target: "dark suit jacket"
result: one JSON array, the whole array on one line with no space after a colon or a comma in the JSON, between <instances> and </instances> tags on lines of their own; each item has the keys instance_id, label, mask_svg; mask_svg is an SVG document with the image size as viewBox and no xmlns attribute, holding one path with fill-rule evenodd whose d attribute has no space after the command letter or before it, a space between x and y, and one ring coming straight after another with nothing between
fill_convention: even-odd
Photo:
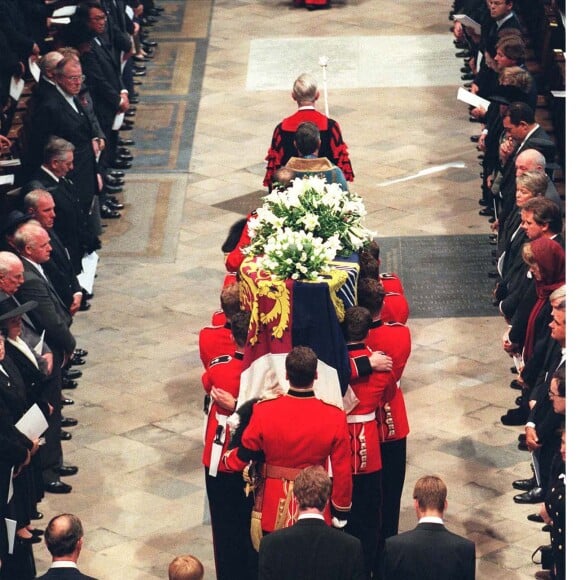
<instances>
[{"instance_id":1,"label":"dark suit jacket","mask_svg":"<svg viewBox=\"0 0 580 580\"><path fill-rule=\"evenodd\" d=\"M23 199L26 194L35 189L42 189L51 193L55 204L55 218L53 227L62 242L69 252L74 269L77 274L82 271L82 258L84 254L84 247L88 245L91 240L86 231L87 227L81 206L80 198L76 187L71 180L64 178L57 181L40 167L30 176L30 180L22 187L20 195Z\"/></svg>"},{"instance_id":2,"label":"dark suit jacket","mask_svg":"<svg viewBox=\"0 0 580 580\"><path fill-rule=\"evenodd\" d=\"M48 231L52 248L50 260L43 265L43 269L64 304L69 308L72 303L74 294L82 291L76 275L68 251L65 247L53 228L52 229Z\"/></svg>"},{"instance_id":3,"label":"dark suit jacket","mask_svg":"<svg viewBox=\"0 0 580 580\"><path fill-rule=\"evenodd\" d=\"M54 288L31 263L23 258L24 274L25 280L15 295L21 303L31 300L38 301L38 307L28 313L36 328L45 330L45 340L51 350L63 353L72 353L76 345L76 341L69 328L72 323L72 316Z\"/></svg>"},{"instance_id":4,"label":"dark suit jacket","mask_svg":"<svg viewBox=\"0 0 580 580\"><path fill-rule=\"evenodd\" d=\"M43 579L58 580L96 580L95 578L84 574L76 568L50 568L44 575L37 577L39 580Z\"/></svg>"},{"instance_id":5,"label":"dark suit jacket","mask_svg":"<svg viewBox=\"0 0 580 580\"><path fill-rule=\"evenodd\" d=\"M45 92L34 107L25 125L26 129L24 164L31 173L42 164L43 150L50 136L54 135L65 139L75 145L74 168L70 174L70 178L74 181L80 194L84 212L88 213L94 196L97 192L97 183L96 176L97 166L92 144L93 139L101 136L96 132L97 120L91 121L92 111L83 107L77 99L78 114L56 88Z\"/></svg>"},{"instance_id":6,"label":"dark suit jacket","mask_svg":"<svg viewBox=\"0 0 580 580\"><path fill-rule=\"evenodd\" d=\"M259 557L259 580L342 580L365 579L365 572L362 548L359 539L328 526L324 521L316 519L300 520L293 526L272 533L264 537L260 544Z\"/></svg>"},{"instance_id":7,"label":"dark suit jacket","mask_svg":"<svg viewBox=\"0 0 580 580\"><path fill-rule=\"evenodd\" d=\"M473 542L451 532L442 525L435 523L421 523L413 530L388 538L385 544L384 569L384 580L475 580L475 546Z\"/></svg>"},{"instance_id":8,"label":"dark suit jacket","mask_svg":"<svg viewBox=\"0 0 580 580\"><path fill-rule=\"evenodd\" d=\"M94 111L106 136L110 133L115 116L119 109L120 101L120 92L124 88L121 78L120 64L115 58L114 53L108 49L101 37L91 39L90 50L82 55L81 60L83 67L83 72L87 75L86 83L93 100Z\"/></svg>"}]
</instances>

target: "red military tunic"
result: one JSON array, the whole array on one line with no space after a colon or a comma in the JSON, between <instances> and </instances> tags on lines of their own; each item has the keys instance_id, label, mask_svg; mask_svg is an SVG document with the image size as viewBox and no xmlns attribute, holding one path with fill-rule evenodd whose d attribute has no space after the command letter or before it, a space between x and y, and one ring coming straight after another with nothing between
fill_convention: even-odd
<instances>
[{"instance_id":1,"label":"red military tunic","mask_svg":"<svg viewBox=\"0 0 580 580\"><path fill-rule=\"evenodd\" d=\"M396 292L390 292L384 295L383 306L381 312L381 319L385 322L399 322L406 325L409 315L409 307L407 299L403 294Z\"/></svg>"},{"instance_id":2,"label":"red military tunic","mask_svg":"<svg viewBox=\"0 0 580 580\"><path fill-rule=\"evenodd\" d=\"M351 446L351 463L353 474L373 473L381 469L380 446L375 412L385 396L392 398L396 390L396 384L390 373L381 373L377 372L363 377L351 378L350 385L359 401L356 407L350 411L347 417ZM372 351L362 343L347 345L351 361L359 357L368 357Z\"/></svg>"},{"instance_id":3,"label":"red military tunic","mask_svg":"<svg viewBox=\"0 0 580 580\"><path fill-rule=\"evenodd\" d=\"M399 382L411 351L411 338L409 328L402 324L396 322L386 323L378 320L373 322L366 341L368 346L373 350L380 350L392 358L393 364L391 374L395 382ZM379 437L381 442L401 439L407 436L410 431L402 389L397 386L394 396L389 400L384 397L378 410L377 417L379 429Z\"/></svg>"},{"instance_id":4,"label":"red military tunic","mask_svg":"<svg viewBox=\"0 0 580 580\"><path fill-rule=\"evenodd\" d=\"M394 293L404 294L403 286L399 276L394 273L382 273L378 276L383 288L386 293L396 292Z\"/></svg>"},{"instance_id":5,"label":"red military tunic","mask_svg":"<svg viewBox=\"0 0 580 580\"><path fill-rule=\"evenodd\" d=\"M231 324L227 323L222 326L206 326L200 330L198 343L200 359L207 370L212 360L222 355L228 355L233 356L236 349L231 330Z\"/></svg>"},{"instance_id":6,"label":"red military tunic","mask_svg":"<svg viewBox=\"0 0 580 580\"><path fill-rule=\"evenodd\" d=\"M316 398L312 389L290 389L287 394L270 400L265 400L254 405L252 417L242 436L242 448L235 449L225 455L224 462L229 470L241 471L249 461L239 457L246 450L264 453L266 463L261 524L264 531L270 532L280 527L286 527L293 524L297 516L297 507L294 499L281 519L279 512L289 491L289 479L268 476L269 467L273 472L276 468L299 470L312 465L326 466L330 457L333 481L331 500L334 510L346 512L350 511L352 491L352 477L350 463L350 449L345 412Z\"/></svg>"},{"instance_id":7,"label":"red military tunic","mask_svg":"<svg viewBox=\"0 0 580 580\"><path fill-rule=\"evenodd\" d=\"M210 363L208 368L202 376L202 382L205 392L209 395L213 386L229 392L236 400L239 394L240 378L243 367L243 354L237 351L232 355L223 355L213 359ZM213 445L218 427L218 416L227 417L234 411L220 407L215 401L210 406L207 418L207 422L202 460L203 465L209 468ZM220 458L228 447L230 436L230 431L228 425L222 425L226 435L222 439L223 444L219 461L219 471L225 471L225 467Z\"/></svg>"},{"instance_id":8,"label":"red military tunic","mask_svg":"<svg viewBox=\"0 0 580 580\"><path fill-rule=\"evenodd\" d=\"M339 124L334 120L317 111L311 106L299 108L295 113L281 122L274 130L270 148L266 156L267 170L263 185L271 188L275 171L286 164L290 158L300 156L294 145L294 135L300 123L309 122L314 123L320 131L321 143L318 156L327 158L335 165L341 169L347 181L353 181L354 175L346 144L343 140Z\"/></svg>"}]
</instances>

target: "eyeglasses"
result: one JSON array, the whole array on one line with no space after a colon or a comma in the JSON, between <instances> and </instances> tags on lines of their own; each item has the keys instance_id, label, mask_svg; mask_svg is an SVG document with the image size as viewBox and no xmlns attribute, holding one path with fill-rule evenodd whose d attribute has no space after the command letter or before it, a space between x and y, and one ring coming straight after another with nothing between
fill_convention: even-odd
<instances>
[{"instance_id":1,"label":"eyeglasses","mask_svg":"<svg viewBox=\"0 0 580 580\"><path fill-rule=\"evenodd\" d=\"M71 81L76 82L84 82L86 78L85 75L78 75L68 76L64 75L64 78Z\"/></svg>"}]
</instances>

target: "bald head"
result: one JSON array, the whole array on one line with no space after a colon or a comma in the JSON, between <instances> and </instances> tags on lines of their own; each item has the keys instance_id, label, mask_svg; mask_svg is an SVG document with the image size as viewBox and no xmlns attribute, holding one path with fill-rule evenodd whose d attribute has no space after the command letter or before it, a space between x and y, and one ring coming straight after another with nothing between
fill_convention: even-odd
<instances>
[{"instance_id":1,"label":"bald head","mask_svg":"<svg viewBox=\"0 0 580 580\"><path fill-rule=\"evenodd\" d=\"M82 524L79 518L72 514L65 513L54 517L50 521L45 531L45 539L46 545L54 560L77 560L82 546L83 530Z\"/></svg>"},{"instance_id":2,"label":"bald head","mask_svg":"<svg viewBox=\"0 0 580 580\"><path fill-rule=\"evenodd\" d=\"M23 271L23 266L21 261L14 253L4 251L0 253L0 290L11 296L16 293L16 292L24 280Z\"/></svg>"},{"instance_id":3,"label":"bald head","mask_svg":"<svg viewBox=\"0 0 580 580\"><path fill-rule=\"evenodd\" d=\"M516 172L516 176L520 176L524 172L538 171L545 172L546 161L544 155L538 151L533 149L527 149L518 155L515 162Z\"/></svg>"},{"instance_id":4,"label":"bald head","mask_svg":"<svg viewBox=\"0 0 580 580\"><path fill-rule=\"evenodd\" d=\"M57 64L64 58L62 54L56 51L52 51L45 54L42 58L39 65L41 72L41 74L50 80L54 81L54 72Z\"/></svg>"},{"instance_id":5,"label":"bald head","mask_svg":"<svg viewBox=\"0 0 580 580\"><path fill-rule=\"evenodd\" d=\"M21 256L37 264L42 264L46 262L50 259L50 254L52 249L49 236L46 230L37 221L30 221L20 226L16 231L13 240L14 246Z\"/></svg>"}]
</instances>

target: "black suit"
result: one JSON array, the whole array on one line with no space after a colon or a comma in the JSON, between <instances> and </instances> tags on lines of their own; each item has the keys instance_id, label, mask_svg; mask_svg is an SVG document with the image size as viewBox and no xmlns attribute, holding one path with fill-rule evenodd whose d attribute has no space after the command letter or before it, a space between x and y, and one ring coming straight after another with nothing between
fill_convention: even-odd
<instances>
[{"instance_id":1,"label":"black suit","mask_svg":"<svg viewBox=\"0 0 580 580\"><path fill-rule=\"evenodd\" d=\"M50 260L43 265L44 271L63 302L69 309L73 302L74 295L83 291L78 280L68 251L54 230L55 229L47 230L49 234L52 248Z\"/></svg>"},{"instance_id":2,"label":"black suit","mask_svg":"<svg viewBox=\"0 0 580 580\"><path fill-rule=\"evenodd\" d=\"M78 113L74 109L61 93L56 88L45 92L36 104L26 125L27 129L26 141L27 149L24 156L25 165L30 173L41 165L44 147L52 135L63 138L75 145L74 168L69 175L79 190L84 215L89 215L94 197L97 193L97 166L92 143L93 139L100 137L96 130L98 123L95 119L91 119L92 111L84 107L78 99L74 98Z\"/></svg>"},{"instance_id":3,"label":"black suit","mask_svg":"<svg viewBox=\"0 0 580 580\"><path fill-rule=\"evenodd\" d=\"M38 577L38 580L44 579L49 580L96 580L95 578L84 574L77 568L51 568L43 575Z\"/></svg>"},{"instance_id":4,"label":"black suit","mask_svg":"<svg viewBox=\"0 0 580 580\"><path fill-rule=\"evenodd\" d=\"M67 249L76 274L82 272L82 259L86 248L96 241L88 236L86 218L83 214L79 194L73 182L67 178L56 179L41 167L30 176L30 181L23 186L20 194L22 198L28 193L36 189L42 189L51 193L55 204L55 218L53 227L61 241Z\"/></svg>"},{"instance_id":5,"label":"black suit","mask_svg":"<svg viewBox=\"0 0 580 580\"><path fill-rule=\"evenodd\" d=\"M344 580L365 579L364 561L361 543L358 539L343 532L330 527L321 519L300 519L295 525L269 534L262 539L259 552L259 580Z\"/></svg>"},{"instance_id":6,"label":"black suit","mask_svg":"<svg viewBox=\"0 0 580 580\"><path fill-rule=\"evenodd\" d=\"M384 570L384 580L475 580L475 546L473 542L453 533L446 529L444 525L436 523L420 523L415 529L386 539L385 547Z\"/></svg>"}]
</instances>

